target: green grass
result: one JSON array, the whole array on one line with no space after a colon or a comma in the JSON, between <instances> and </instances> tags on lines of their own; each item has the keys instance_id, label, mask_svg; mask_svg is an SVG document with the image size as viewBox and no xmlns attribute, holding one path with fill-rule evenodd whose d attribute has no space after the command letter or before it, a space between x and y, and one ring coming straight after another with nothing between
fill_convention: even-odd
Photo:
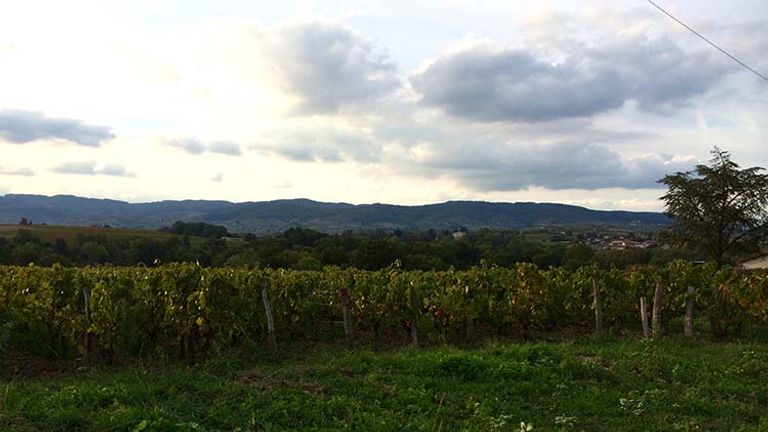
<instances>
[{"instance_id":1,"label":"green grass","mask_svg":"<svg viewBox=\"0 0 768 432\"><path fill-rule=\"evenodd\" d=\"M656 342L638 340L585 338L567 342L513 343L491 343L478 348L441 347L387 351L331 345L283 347L279 354L227 355L192 366L173 363L74 370L56 375L24 378L7 373L0 383L0 431L136 431L224 431L277 430L446 431L520 431L531 425L534 431L683 431L704 430L733 431L768 431L768 343L718 343L673 339Z\"/></svg>"}]
</instances>

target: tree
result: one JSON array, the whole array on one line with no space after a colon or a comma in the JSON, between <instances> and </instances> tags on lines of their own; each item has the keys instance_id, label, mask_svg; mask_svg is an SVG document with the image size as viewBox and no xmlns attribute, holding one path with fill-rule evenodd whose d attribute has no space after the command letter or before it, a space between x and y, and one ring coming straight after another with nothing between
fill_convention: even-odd
<instances>
[{"instance_id":1,"label":"tree","mask_svg":"<svg viewBox=\"0 0 768 432\"><path fill-rule=\"evenodd\" d=\"M567 267L575 269L576 268L589 265L595 255L595 250L587 245L581 244L573 244L568 246L565 252L564 258L564 262Z\"/></svg>"},{"instance_id":2,"label":"tree","mask_svg":"<svg viewBox=\"0 0 768 432\"><path fill-rule=\"evenodd\" d=\"M668 187L667 193L661 197L665 204L665 213L676 222L668 233L670 239L678 243L693 246L713 260L719 268L727 262L756 250L768 233L768 175L761 173L766 170L760 166L742 169L730 159L730 153L715 147L711 152L713 156L709 165L697 165L694 170L667 175L659 181Z\"/></svg>"}]
</instances>

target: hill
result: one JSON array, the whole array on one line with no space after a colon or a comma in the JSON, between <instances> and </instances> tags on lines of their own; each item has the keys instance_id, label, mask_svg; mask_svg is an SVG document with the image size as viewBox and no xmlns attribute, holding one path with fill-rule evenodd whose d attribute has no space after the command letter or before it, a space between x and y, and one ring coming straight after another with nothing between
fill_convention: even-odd
<instances>
[{"instance_id":1,"label":"hill","mask_svg":"<svg viewBox=\"0 0 768 432\"><path fill-rule=\"evenodd\" d=\"M170 225L175 221L202 222L223 225L233 232L265 233L283 231L291 227L302 226L326 232L337 232L346 230L387 229L415 230L468 228L521 229L548 226L608 226L635 229L652 229L662 227L670 221L661 213L593 210L572 205L545 203L501 203L474 201L453 201L437 204L410 206L375 204L326 203L303 199L234 203L225 201L186 200L143 203L131 203L115 200L86 198L67 195L52 196L9 194L0 197L0 223L13 224L25 217L38 224L87 226L107 224L114 227L152 229Z\"/></svg>"}]
</instances>

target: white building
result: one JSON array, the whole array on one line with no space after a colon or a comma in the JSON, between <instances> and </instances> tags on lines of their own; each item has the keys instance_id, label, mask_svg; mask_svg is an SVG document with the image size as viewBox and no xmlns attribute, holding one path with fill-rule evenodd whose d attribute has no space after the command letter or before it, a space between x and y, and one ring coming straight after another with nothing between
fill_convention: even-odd
<instances>
[{"instance_id":1,"label":"white building","mask_svg":"<svg viewBox=\"0 0 768 432\"><path fill-rule=\"evenodd\" d=\"M764 269L768 269L768 255L761 257L742 263L742 267L747 270Z\"/></svg>"}]
</instances>

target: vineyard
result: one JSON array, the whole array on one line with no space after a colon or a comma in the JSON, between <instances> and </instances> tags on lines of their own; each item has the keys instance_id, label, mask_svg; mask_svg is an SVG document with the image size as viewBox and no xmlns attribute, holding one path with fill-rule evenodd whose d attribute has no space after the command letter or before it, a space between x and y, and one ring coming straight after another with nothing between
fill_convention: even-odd
<instances>
[{"instance_id":1,"label":"vineyard","mask_svg":"<svg viewBox=\"0 0 768 432\"><path fill-rule=\"evenodd\" d=\"M144 356L160 352L188 357L250 343L284 342L306 338L377 338L421 344L462 341L495 336L530 337L539 331L591 331L595 326L594 293L597 285L604 310L604 325L610 332L636 331L640 326L639 298L653 298L657 286L663 288L663 319L668 322L684 317L686 300L693 300L697 318L713 335L721 336L741 331L748 326L768 324L768 272L715 271L710 265L696 266L680 260L663 267L641 267L628 270L604 270L588 266L571 271L561 268L541 269L526 263L507 268L484 267L461 271L426 272L391 269L376 271L330 268L320 271L219 268L204 268L188 263L149 268L93 267L86 268L48 267L0 267L0 346L61 358L89 356L110 360L116 356Z\"/></svg>"}]
</instances>

